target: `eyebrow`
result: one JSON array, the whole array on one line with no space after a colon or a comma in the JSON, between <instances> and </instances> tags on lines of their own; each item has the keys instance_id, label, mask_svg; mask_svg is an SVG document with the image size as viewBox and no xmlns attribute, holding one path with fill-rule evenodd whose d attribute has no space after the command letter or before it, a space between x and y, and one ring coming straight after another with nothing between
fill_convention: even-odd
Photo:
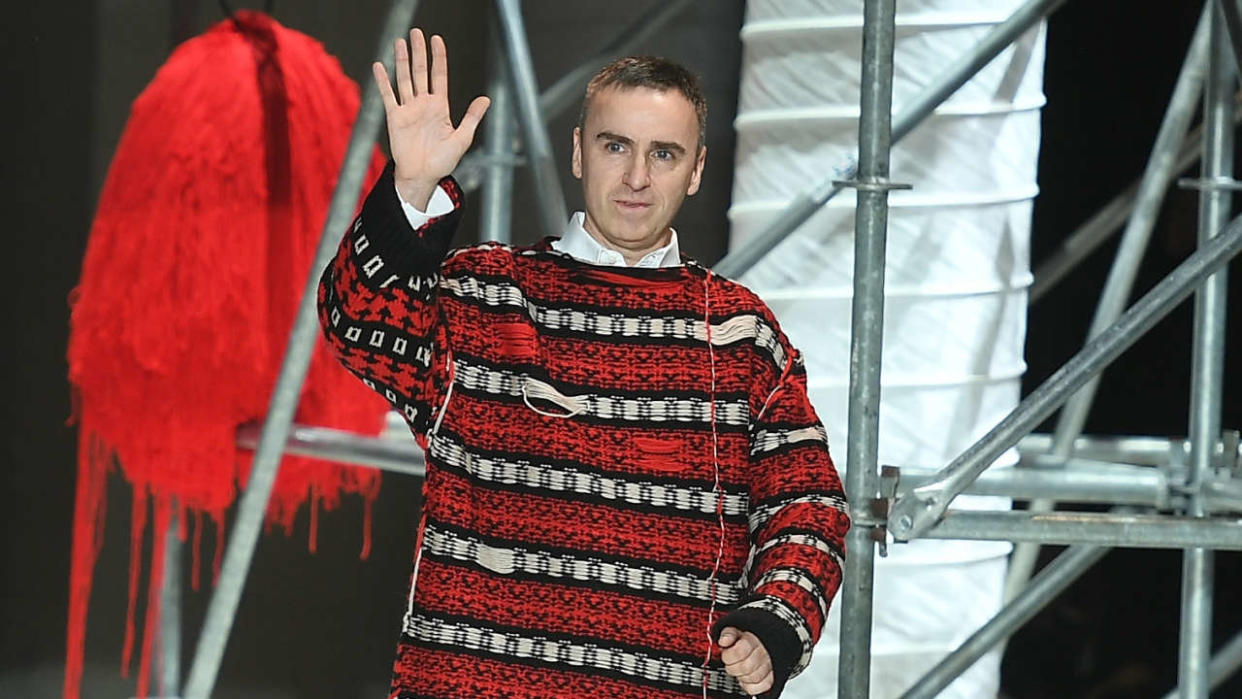
<instances>
[{"instance_id":1,"label":"eyebrow","mask_svg":"<svg viewBox=\"0 0 1242 699\"><path fill-rule=\"evenodd\" d=\"M655 149L662 149L672 151L679 155L683 155L687 152L683 146L676 142L670 141L653 141L651 146ZM601 140L614 141L628 145L633 145L634 141L628 137L606 131L601 131L594 137L597 141Z\"/></svg>"}]
</instances>

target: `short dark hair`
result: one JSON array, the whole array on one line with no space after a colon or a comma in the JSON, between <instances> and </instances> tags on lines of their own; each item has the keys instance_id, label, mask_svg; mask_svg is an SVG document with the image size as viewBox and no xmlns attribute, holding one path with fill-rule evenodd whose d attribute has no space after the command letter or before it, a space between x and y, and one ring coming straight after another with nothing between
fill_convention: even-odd
<instances>
[{"instance_id":1,"label":"short dark hair","mask_svg":"<svg viewBox=\"0 0 1242 699\"><path fill-rule=\"evenodd\" d=\"M707 105L697 76L682 65L662 57L646 56L630 56L617 59L605 66L591 79L587 85L578 120L578 128L584 128L588 106L596 93L604 88L650 88L660 91L675 90L687 99L694 108L699 128L699 147L705 140Z\"/></svg>"}]
</instances>

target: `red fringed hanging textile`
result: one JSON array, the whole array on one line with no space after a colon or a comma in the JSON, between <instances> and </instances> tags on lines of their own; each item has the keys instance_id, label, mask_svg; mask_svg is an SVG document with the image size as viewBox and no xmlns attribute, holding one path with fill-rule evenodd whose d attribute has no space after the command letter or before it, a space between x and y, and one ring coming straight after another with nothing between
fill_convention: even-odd
<instances>
[{"instance_id":1,"label":"red fringed hanging textile","mask_svg":"<svg viewBox=\"0 0 1242 699\"><path fill-rule=\"evenodd\" d=\"M100 198L72 308L68 361L80 433L64 696L78 697L91 578L102 535L105 474L115 459L134 490L129 613L122 664L126 672L134 642L134 615L148 507L152 510L153 551L159 552L175 507L183 524L186 513L210 515L218 529L249 469L249 456L235 448L236 428L265 414L359 104L358 90L318 42L254 12L243 12L180 46L135 102ZM361 493L369 511L380 481L376 471L288 457L283 460L268 516L289 529L300 504L311 498L312 550L317 506L335 507L341 493ZM384 403L319 350L310 368L297 420L375 435L382 426ZM157 618L162 554L152 559L138 679L138 696L145 695ZM368 182L373 182L383 162L375 155Z\"/></svg>"}]
</instances>

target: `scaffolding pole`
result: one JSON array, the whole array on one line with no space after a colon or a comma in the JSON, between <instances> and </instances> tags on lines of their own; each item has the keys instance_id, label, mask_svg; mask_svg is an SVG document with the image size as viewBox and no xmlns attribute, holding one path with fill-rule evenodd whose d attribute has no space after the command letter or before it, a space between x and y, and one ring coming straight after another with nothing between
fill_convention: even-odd
<instances>
[{"instance_id":1,"label":"scaffolding pole","mask_svg":"<svg viewBox=\"0 0 1242 699\"><path fill-rule=\"evenodd\" d=\"M1084 383L1099 372L1183 300L1211 273L1225 264L1242 249L1242 217L1231 222L1222 234L1206 242L1113 324L1093 340L1027 397L996 426L939 472L933 482L915 489L894 502L889 519L889 530L900 542L918 538L928 531L944 513L952 499L1005 451L1059 407Z\"/></svg>"},{"instance_id":2,"label":"scaffolding pole","mask_svg":"<svg viewBox=\"0 0 1242 699\"><path fill-rule=\"evenodd\" d=\"M536 202L544 234L558 237L563 233L568 217L558 172L544 118L538 102L538 88L523 22L519 0L496 0L495 10L499 17L499 27L505 51L520 123L526 147L526 159L536 192Z\"/></svg>"},{"instance_id":3,"label":"scaffolding pole","mask_svg":"<svg viewBox=\"0 0 1242 699\"><path fill-rule=\"evenodd\" d=\"M874 579L874 528L862 524L877 493L878 440L881 360L883 336L885 255L889 190L897 187L888 180L891 143L891 116L896 0L867 0L864 6L858 172L856 180L837 184L857 188L853 282L846 486L853 525L847 536L847 556L843 574L838 696L844 699L869 695L872 598Z\"/></svg>"},{"instance_id":4,"label":"scaffolding pole","mask_svg":"<svg viewBox=\"0 0 1242 699\"><path fill-rule=\"evenodd\" d=\"M226 550L218 584L212 596L183 695L188 699L206 699L211 695L253 557L268 502L316 340L320 333L316 307L319 272L328 264L355 209L371 155L385 115L378 89L371 81L365 89L315 257L309 272L251 470L250 478L239 505ZM403 35L412 22L418 0L395 0L381 30L377 58L391 75L393 68L391 37Z\"/></svg>"},{"instance_id":5,"label":"scaffolding pole","mask_svg":"<svg viewBox=\"0 0 1242 699\"><path fill-rule=\"evenodd\" d=\"M1088 340L1096 338L1119 318L1131 295L1136 276L1166 193L1176 173L1177 150L1184 139L1197 106L1207 68L1209 49L1209 11L1212 0L1208 0L1191 41L1141 180L1135 202L1102 292L1088 334ZM1081 434L1098 386L1098 377L1093 377L1067 401L1058 418L1051 453L1053 459L1068 458L1071 443ZM1005 585L1005 598L1012 598L1031 575L1038 553L1038 546L1025 544L1015 547ZM1029 511L1046 512L1053 510L1056 504L1048 499L1030 502Z\"/></svg>"},{"instance_id":6,"label":"scaffolding pole","mask_svg":"<svg viewBox=\"0 0 1242 699\"><path fill-rule=\"evenodd\" d=\"M512 108L512 94L504 64L502 39L498 18L494 12L488 18L488 95L491 101L488 116L483 125L486 167L486 176L483 180L480 207L479 242L494 241L504 243L511 242L513 168L519 160L515 157L514 130L514 116Z\"/></svg>"},{"instance_id":7,"label":"scaffolding pole","mask_svg":"<svg viewBox=\"0 0 1242 699\"><path fill-rule=\"evenodd\" d=\"M1207 514L1203 489L1213 470L1215 445L1220 433L1227 294L1227 268L1222 268L1206 279L1195 300L1189 429L1190 457L1187 487L1190 497L1189 515L1200 519ZM1202 178L1192 184L1200 188L1198 239L1200 247L1218 235L1230 216L1232 200L1231 189L1238 185L1233 179L1233 133L1231 97L1235 90L1234 60L1219 2L1209 3L1211 41L1210 58L1204 92L1204 129ZM1214 572L1214 551L1207 547L1188 548L1183 554L1182 617L1179 654L1179 686L1182 699L1206 699L1210 690L1209 673Z\"/></svg>"}]
</instances>

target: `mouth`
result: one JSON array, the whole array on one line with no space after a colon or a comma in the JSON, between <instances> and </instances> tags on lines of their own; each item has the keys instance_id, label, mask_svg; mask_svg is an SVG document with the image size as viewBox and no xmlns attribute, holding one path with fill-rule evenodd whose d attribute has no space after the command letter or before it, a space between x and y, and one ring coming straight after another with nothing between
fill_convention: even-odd
<instances>
[{"instance_id":1,"label":"mouth","mask_svg":"<svg viewBox=\"0 0 1242 699\"><path fill-rule=\"evenodd\" d=\"M643 211L651 207L651 203L631 200L618 199L613 201L623 210L632 211Z\"/></svg>"}]
</instances>

